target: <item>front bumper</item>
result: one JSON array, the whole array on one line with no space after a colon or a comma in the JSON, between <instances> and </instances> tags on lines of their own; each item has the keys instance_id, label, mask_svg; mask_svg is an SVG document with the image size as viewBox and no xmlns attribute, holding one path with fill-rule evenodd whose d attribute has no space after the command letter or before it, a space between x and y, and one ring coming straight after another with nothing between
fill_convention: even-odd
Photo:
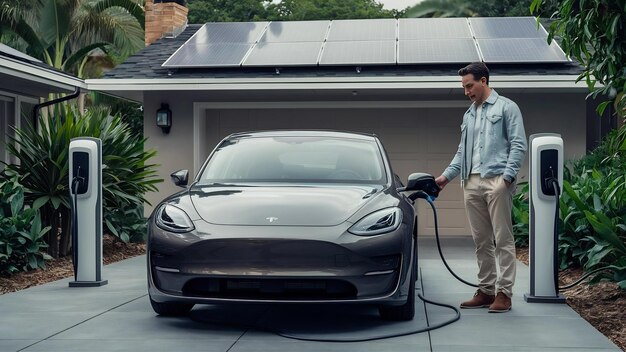
<instances>
[{"instance_id":1,"label":"front bumper","mask_svg":"<svg viewBox=\"0 0 626 352\"><path fill-rule=\"evenodd\" d=\"M216 226L197 222L195 231L185 234L174 234L163 231L151 222L149 231L148 252L149 293L152 299L158 302L214 303L219 302L364 302L378 302L392 304L402 304L405 300L408 287L407 273L412 264L413 244L411 227L403 224L394 232L370 237L357 236L338 226L310 228L269 226L261 227Z\"/></svg>"}]
</instances>

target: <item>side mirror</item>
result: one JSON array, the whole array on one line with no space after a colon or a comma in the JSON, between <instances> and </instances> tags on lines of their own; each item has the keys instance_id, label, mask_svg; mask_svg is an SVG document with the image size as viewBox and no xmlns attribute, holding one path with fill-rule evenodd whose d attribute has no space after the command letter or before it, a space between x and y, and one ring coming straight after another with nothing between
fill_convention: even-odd
<instances>
[{"instance_id":1,"label":"side mirror","mask_svg":"<svg viewBox=\"0 0 626 352\"><path fill-rule=\"evenodd\" d=\"M432 175L424 173L412 173L408 178L407 185L403 191L422 191L429 195L433 197L437 197L441 188L436 184L435 179Z\"/></svg>"},{"instance_id":2,"label":"side mirror","mask_svg":"<svg viewBox=\"0 0 626 352\"><path fill-rule=\"evenodd\" d=\"M182 187L186 187L188 183L188 174L189 174L188 170L184 169L183 170L179 170L175 172L170 175L172 182L176 185Z\"/></svg>"}]
</instances>

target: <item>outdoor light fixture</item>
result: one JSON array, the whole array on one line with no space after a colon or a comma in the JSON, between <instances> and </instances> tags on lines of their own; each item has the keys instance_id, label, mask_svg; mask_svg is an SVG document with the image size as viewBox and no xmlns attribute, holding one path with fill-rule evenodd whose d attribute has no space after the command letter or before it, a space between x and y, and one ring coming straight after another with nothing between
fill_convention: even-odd
<instances>
[{"instance_id":1,"label":"outdoor light fixture","mask_svg":"<svg viewBox=\"0 0 626 352\"><path fill-rule=\"evenodd\" d=\"M157 110L156 117L156 122L157 126L161 128L164 133L169 133L171 127L172 119L172 113L170 109L168 104L161 103L161 108Z\"/></svg>"}]
</instances>

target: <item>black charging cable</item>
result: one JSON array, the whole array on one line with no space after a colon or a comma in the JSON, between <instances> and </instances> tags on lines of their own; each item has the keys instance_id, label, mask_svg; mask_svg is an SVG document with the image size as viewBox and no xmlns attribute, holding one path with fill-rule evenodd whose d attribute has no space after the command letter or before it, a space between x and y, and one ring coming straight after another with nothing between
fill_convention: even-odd
<instances>
[{"instance_id":1,"label":"black charging cable","mask_svg":"<svg viewBox=\"0 0 626 352\"><path fill-rule=\"evenodd\" d=\"M369 336L365 338L351 339L353 338L332 338L326 339L310 338L289 334L277 331L271 331L282 337L298 340L321 342L363 342L391 338L411 335L434 330L451 324L459 320L461 316L460 310L454 306L430 300L426 298L420 293L416 294L423 302L434 305L449 308L455 311L455 316L452 318L437 324L427 326L423 328L395 334L385 334L376 336ZM419 198L425 199L432 206L435 222L435 228L438 248L440 256L449 272L457 279L466 284L475 287L479 285L472 284L462 279L454 273L447 263L443 255L439 241L438 228L437 213L433 203L434 198L423 191L418 191L407 196L412 202ZM416 238L416 246L417 244L417 236Z\"/></svg>"},{"instance_id":2,"label":"black charging cable","mask_svg":"<svg viewBox=\"0 0 626 352\"><path fill-rule=\"evenodd\" d=\"M77 197L78 189L84 181L84 177L80 176L80 166L78 166L76 174L72 180L72 189L73 193L72 197L73 203L72 230L72 257L74 273L74 280L77 281L78 252L78 236Z\"/></svg>"},{"instance_id":3,"label":"black charging cable","mask_svg":"<svg viewBox=\"0 0 626 352\"><path fill-rule=\"evenodd\" d=\"M567 290L572 288L583 282L588 277L599 272L606 271L612 271L613 267L611 266L600 267L584 274L580 278L569 284L562 287L559 286L558 275L559 268L558 253L558 245L559 241L558 236L558 226L560 207L559 208L560 200L560 186L558 181L555 177L546 178L546 184L552 185L555 194L556 202L555 211L554 234L554 283L556 292Z\"/></svg>"},{"instance_id":4,"label":"black charging cable","mask_svg":"<svg viewBox=\"0 0 626 352\"><path fill-rule=\"evenodd\" d=\"M426 327L398 333L375 335L371 335L364 338L312 338L300 336L270 329L256 325L248 326L236 324L239 327L251 328L270 332L282 337L296 340L318 342L364 342L391 338L411 335L434 330L451 324L459 320L461 316L460 310L454 306L430 300L426 298L420 293L416 294L423 302L434 305L449 308L455 311L455 316L443 322L432 325L427 325ZM434 198L422 191L417 191L407 197L413 201L419 198L426 199L432 207L435 218L435 225L437 237L437 243L441 257L449 271L458 279L467 284L473 285L459 278L446 263L441 250L438 235L438 230L436 211L433 202ZM416 238L416 247L417 245L417 236Z\"/></svg>"},{"instance_id":5,"label":"black charging cable","mask_svg":"<svg viewBox=\"0 0 626 352\"><path fill-rule=\"evenodd\" d=\"M554 248L553 262L554 272L554 283L555 291L558 295L559 289L559 283L558 276L559 266L558 245L559 241L558 236L559 232L558 229L558 225L560 209L559 205L560 203L560 186L557 178L553 176L545 180L547 186L551 185L556 199L555 204L554 232L554 240L553 238Z\"/></svg>"},{"instance_id":6,"label":"black charging cable","mask_svg":"<svg viewBox=\"0 0 626 352\"><path fill-rule=\"evenodd\" d=\"M435 236L438 250L440 257L446 268L450 273L454 277L459 281L469 286L477 288L480 286L469 282L463 279L456 274L451 268L448 264L443 254L441 246L438 228L438 218L436 209L434 205L434 199L430 196L424 192L420 192L423 194L419 194L419 198L425 199L431 207L433 211L435 230ZM415 193L420 193L419 191Z\"/></svg>"}]
</instances>

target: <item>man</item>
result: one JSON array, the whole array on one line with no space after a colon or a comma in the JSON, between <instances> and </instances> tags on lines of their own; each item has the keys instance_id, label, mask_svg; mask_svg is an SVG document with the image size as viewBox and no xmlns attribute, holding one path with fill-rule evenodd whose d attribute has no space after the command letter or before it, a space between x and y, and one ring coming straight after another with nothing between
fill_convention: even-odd
<instances>
[{"instance_id":1,"label":"man","mask_svg":"<svg viewBox=\"0 0 626 352\"><path fill-rule=\"evenodd\" d=\"M521 113L515 102L500 95L489 87L489 70L483 62L470 64L458 71L465 94L473 103L464 114L461 126L461 140L456 154L450 164L436 181L442 190L453 178L460 174L462 180L465 206L475 246L479 270L478 274L479 288L471 300L461 303L461 308L489 308L489 312L508 312L511 308L511 299L516 270L516 258L511 216L512 197L515 192L517 174L524 159L527 148L525 132ZM500 270L499 278L496 263Z\"/></svg>"}]
</instances>

